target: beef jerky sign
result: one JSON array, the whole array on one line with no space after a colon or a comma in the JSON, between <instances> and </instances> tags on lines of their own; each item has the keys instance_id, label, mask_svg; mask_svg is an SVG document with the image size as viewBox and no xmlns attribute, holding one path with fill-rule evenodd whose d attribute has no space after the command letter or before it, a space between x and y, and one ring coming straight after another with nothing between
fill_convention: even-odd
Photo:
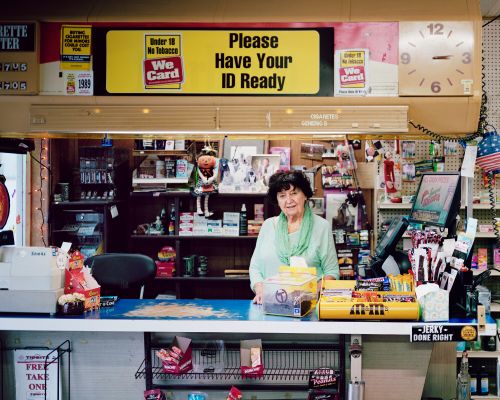
<instances>
[{"instance_id":1,"label":"beef jerky sign","mask_svg":"<svg viewBox=\"0 0 500 400\"><path fill-rule=\"evenodd\" d=\"M438 342L469 341L475 340L477 336L477 327L472 325L449 325L427 324L425 325L418 325L412 326L412 331L410 341L413 342Z\"/></svg>"}]
</instances>

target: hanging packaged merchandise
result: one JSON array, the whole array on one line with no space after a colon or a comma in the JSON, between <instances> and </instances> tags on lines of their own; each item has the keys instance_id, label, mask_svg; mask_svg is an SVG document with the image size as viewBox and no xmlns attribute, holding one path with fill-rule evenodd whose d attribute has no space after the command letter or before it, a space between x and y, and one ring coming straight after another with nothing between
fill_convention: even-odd
<instances>
[{"instance_id":1,"label":"hanging packaged merchandise","mask_svg":"<svg viewBox=\"0 0 500 400\"><path fill-rule=\"evenodd\" d=\"M478 153L476 161L479 166L486 172L490 172L494 174L500 173L500 137L495 130L485 133L482 141L478 145Z\"/></svg>"}]
</instances>

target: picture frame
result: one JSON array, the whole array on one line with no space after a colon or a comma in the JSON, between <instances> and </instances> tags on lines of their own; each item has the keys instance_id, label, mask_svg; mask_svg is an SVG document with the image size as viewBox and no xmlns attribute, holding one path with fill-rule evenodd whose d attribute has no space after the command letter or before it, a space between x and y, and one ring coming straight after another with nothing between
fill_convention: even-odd
<instances>
[{"instance_id":1,"label":"picture frame","mask_svg":"<svg viewBox=\"0 0 500 400\"><path fill-rule=\"evenodd\" d=\"M264 140L232 140L225 138L223 142L223 150L222 157L230 161L234 159L238 160L238 162L244 162L244 159L249 166L251 161L251 156L258 154L263 154L267 150L265 149L266 141Z\"/></svg>"},{"instance_id":2,"label":"picture frame","mask_svg":"<svg viewBox=\"0 0 500 400\"><path fill-rule=\"evenodd\" d=\"M257 154L251 156L251 168L255 174L256 181L257 183L261 182L267 187L269 184L269 179L275 172L279 170L280 166L280 154Z\"/></svg>"},{"instance_id":3,"label":"picture frame","mask_svg":"<svg viewBox=\"0 0 500 400\"><path fill-rule=\"evenodd\" d=\"M324 152L325 152L325 147L323 144L301 143L301 158L306 159L313 160L322 161Z\"/></svg>"},{"instance_id":4,"label":"picture frame","mask_svg":"<svg viewBox=\"0 0 500 400\"><path fill-rule=\"evenodd\" d=\"M309 205L313 213L318 215L323 216L325 212L325 199L322 197L312 197L308 199L308 201Z\"/></svg>"},{"instance_id":5,"label":"picture frame","mask_svg":"<svg viewBox=\"0 0 500 400\"><path fill-rule=\"evenodd\" d=\"M272 147L268 150L270 154L278 154L280 157L280 162L279 169L283 171L290 171L291 151L290 147Z\"/></svg>"}]
</instances>

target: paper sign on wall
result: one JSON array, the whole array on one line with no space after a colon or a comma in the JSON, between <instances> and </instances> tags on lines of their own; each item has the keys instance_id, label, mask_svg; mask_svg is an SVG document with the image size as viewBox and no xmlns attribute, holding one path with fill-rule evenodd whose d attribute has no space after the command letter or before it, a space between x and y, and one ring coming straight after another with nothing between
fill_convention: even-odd
<instances>
[{"instance_id":1,"label":"paper sign on wall","mask_svg":"<svg viewBox=\"0 0 500 400\"><path fill-rule=\"evenodd\" d=\"M57 372L58 366L58 361L54 361L57 357L57 353L55 351L47 362L53 361L53 363L49 364L46 370L44 369L46 356L53 350L45 349L17 349L14 351L16 394L16 400L36 400L40 399L57 400L58 390ZM46 387L46 397L44 397L45 391Z\"/></svg>"},{"instance_id":2,"label":"paper sign on wall","mask_svg":"<svg viewBox=\"0 0 500 400\"><path fill-rule=\"evenodd\" d=\"M93 79L93 71L78 71L63 71L64 85L64 94L67 95L85 96L89 96L93 95L94 84Z\"/></svg>"},{"instance_id":3,"label":"paper sign on wall","mask_svg":"<svg viewBox=\"0 0 500 400\"><path fill-rule=\"evenodd\" d=\"M61 62L61 70L90 70L91 52L91 38L92 26L73 26L63 25L61 28L61 42L60 46Z\"/></svg>"}]
</instances>

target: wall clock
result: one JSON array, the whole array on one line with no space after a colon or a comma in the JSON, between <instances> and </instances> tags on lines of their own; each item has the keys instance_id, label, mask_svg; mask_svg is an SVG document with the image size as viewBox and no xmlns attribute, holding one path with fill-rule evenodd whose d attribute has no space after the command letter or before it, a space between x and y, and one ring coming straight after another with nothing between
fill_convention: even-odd
<instances>
[{"instance_id":1,"label":"wall clock","mask_svg":"<svg viewBox=\"0 0 500 400\"><path fill-rule=\"evenodd\" d=\"M462 21L413 21L409 22L403 21L399 23L399 96L406 96L414 95L421 96L462 96L472 95L474 52L474 32L472 22Z\"/></svg>"}]
</instances>

